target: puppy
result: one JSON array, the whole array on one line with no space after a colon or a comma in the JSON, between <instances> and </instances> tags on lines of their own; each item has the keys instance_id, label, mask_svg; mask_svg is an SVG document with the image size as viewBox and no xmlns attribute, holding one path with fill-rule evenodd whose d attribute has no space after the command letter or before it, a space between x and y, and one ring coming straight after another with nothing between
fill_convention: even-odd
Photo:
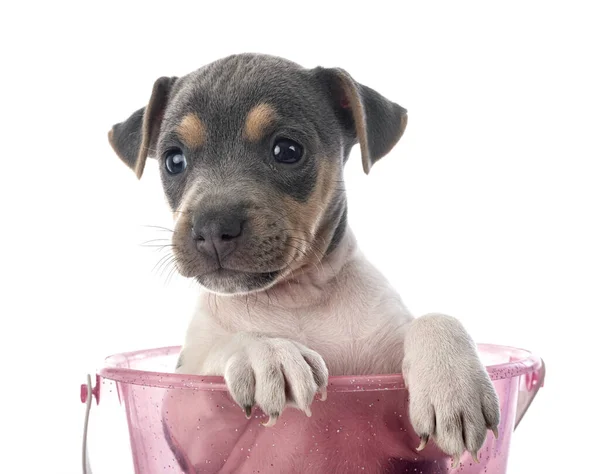
<instances>
[{"instance_id":1,"label":"puppy","mask_svg":"<svg viewBox=\"0 0 600 474\"><path fill-rule=\"evenodd\" d=\"M221 59L183 77L161 77L155 82L149 103L109 131L109 141L119 157L141 178L148 155L158 160L164 191L174 216L173 251L180 274L196 279L204 289L186 336L176 368L180 374L223 375L231 396L249 416L256 405L269 417L267 425L273 426L288 404L309 415L315 394L326 391L328 375L390 374L402 372L410 393L409 418L423 448L430 438L457 463L465 449L475 460L489 430L496 432L499 421L498 398L471 338L456 318L434 313L414 319L390 284L361 254L348 224L343 168L355 143L360 145L364 173L395 146L407 126L407 111L370 88L358 83L345 70L324 68L305 69L292 62L267 55L241 54Z\"/></svg>"}]
</instances>

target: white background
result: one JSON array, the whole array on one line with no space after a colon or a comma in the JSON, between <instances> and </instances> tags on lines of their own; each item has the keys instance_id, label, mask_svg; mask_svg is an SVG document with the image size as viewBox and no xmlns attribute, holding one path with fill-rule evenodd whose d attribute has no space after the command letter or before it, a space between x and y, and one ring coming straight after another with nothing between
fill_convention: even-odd
<instances>
[{"instance_id":1,"label":"white background","mask_svg":"<svg viewBox=\"0 0 600 474\"><path fill-rule=\"evenodd\" d=\"M0 320L2 440L1 472L78 473L83 406L78 402L79 386L106 354L181 343L196 288L190 282L152 270L161 255L139 244L164 235L143 225L170 225L170 216L163 200L155 162L150 162L140 183L112 152L105 137L108 129L147 102L154 79L162 75L181 75L226 54L248 51L281 55L307 66L338 66L409 110L409 126L398 147L366 176L362 175L359 151L355 149L346 170L353 227L365 252L389 276L415 315L438 310L459 317L477 341L525 347L544 357L548 367L547 381L513 438L509 473L592 472L599 467L593 456L599 418L595 391L598 356L597 334L599 275L600 133L599 14L592 2L398 2L318 2L222 4L214 2L148 4L43 2L1 6L0 194L1 253Z\"/></svg>"}]
</instances>

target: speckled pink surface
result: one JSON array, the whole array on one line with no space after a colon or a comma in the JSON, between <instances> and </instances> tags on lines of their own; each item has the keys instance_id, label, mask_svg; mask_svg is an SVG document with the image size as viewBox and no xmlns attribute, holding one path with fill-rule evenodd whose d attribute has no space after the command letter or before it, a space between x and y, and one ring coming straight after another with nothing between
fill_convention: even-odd
<instances>
[{"instance_id":1,"label":"speckled pink surface","mask_svg":"<svg viewBox=\"0 0 600 474\"><path fill-rule=\"evenodd\" d=\"M497 390L501 405L501 420L497 441L490 432L479 454L480 464L475 464L467 452L456 470L450 469L450 459L437 450L431 441L422 453L416 451L419 441L408 420L408 393L400 375L345 377L330 377L327 400L316 399L312 407L312 418L294 409L286 409L275 426L267 428L260 424L267 419L256 407L249 420L229 396L222 378L176 375L171 370L175 365L179 348L171 347L116 355L106 359L106 366L99 371L99 397L116 396L107 389L116 385L118 394L127 414L135 473L151 474L166 473L410 473L419 474L474 473L505 474L512 432L518 420L543 382L544 370L542 360L525 351L498 346L480 345L479 351Z\"/></svg>"}]
</instances>

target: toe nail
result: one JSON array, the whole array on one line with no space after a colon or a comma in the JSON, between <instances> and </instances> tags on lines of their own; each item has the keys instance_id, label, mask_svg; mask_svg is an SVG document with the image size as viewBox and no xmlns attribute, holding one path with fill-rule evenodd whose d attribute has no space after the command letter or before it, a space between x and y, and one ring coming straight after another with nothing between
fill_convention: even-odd
<instances>
[{"instance_id":1,"label":"toe nail","mask_svg":"<svg viewBox=\"0 0 600 474\"><path fill-rule=\"evenodd\" d=\"M251 418L252 406L248 406L250 405L244 407L244 410L246 418L249 419Z\"/></svg>"},{"instance_id":2,"label":"toe nail","mask_svg":"<svg viewBox=\"0 0 600 474\"><path fill-rule=\"evenodd\" d=\"M455 455L453 458L453 461L451 467L452 469L456 469L459 465L460 461L460 457L459 455Z\"/></svg>"},{"instance_id":3,"label":"toe nail","mask_svg":"<svg viewBox=\"0 0 600 474\"><path fill-rule=\"evenodd\" d=\"M310 408L311 407L309 407L305 409L304 412L305 413L307 417L311 417L312 416L312 412Z\"/></svg>"},{"instance_id":4,"label":"toe nail","mask_svg":"<svg viewBox=\"0 0 600 474\"><path fill-rule=\"evenodd\" d=\"M269 419L266 423L262 423L263 426L267 427L271 427L275 425L278 419L278 415L276 413L275 415L271 415L270 414Z\"/></svg>"},{"instance_id":5,"label":"toe nail","mask_svg":"<svg viewBox=\"0 0 600 474\"><path fill-rule=\"evenodd\" d=\"M472 452L471 453L472 458L475 463L479 463L478 455L476 451Z\"/></svg>"},{"instance_id":6,"label":"toe nail","mask_svg":"<svg viewBox=\"0 0 600 474\"><path fill-rule=\"evenodd\" d=\"M429 440L429 436L427 435L423 435L422 437L421 435L421 440L419 446L415 449L418 451L422 451L425 447L427 444Z\"/></svg>"},{"instance_id":7,"label":"toe nail","mask_svg":"<svg viewBox=\"0 0 600 474\"><path fill-rule=\"evenodd\" d=\"M492 428L493 436L494 434L495 439L498 439L498 429L499 428L496 427Z\"/></svg>"},{"instance_id":8,"label":"toe nail","mask_svg":"<svg viewBox=\"0 0 600 474\"><path fill-rule=\"evenodd\" d=\"M325 389L324 388L321 392L321 401L326 401L327 399L327 390Z\"/></svg>"}]
</instances>

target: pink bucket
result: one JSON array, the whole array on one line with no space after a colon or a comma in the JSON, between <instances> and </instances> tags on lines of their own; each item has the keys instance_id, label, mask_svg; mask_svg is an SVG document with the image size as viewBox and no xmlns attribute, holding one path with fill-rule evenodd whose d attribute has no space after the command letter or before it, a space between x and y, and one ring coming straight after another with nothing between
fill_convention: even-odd
<instances>
[{"instance_id":1,"label":"pink bucket","mask_svg":"<svg viewBox=\"0 0 600 474\"><path fill-rule=\"evenodd\" d=\"M479 351L500 399L501 417L497 440L490 432L479 454L480 463L475 463L467 452L457 469L451 469L451 460L437 449L432 441L421 453L416 451L419 441L408 420L408 394L401 375L345 376L330 377L327 400L314 400L311 418L298 410L287 408L274 427L264 427L265 415L255 408L249 420L229 395L222 377L187 376L172 374L180 347L161 348L115 355L107 358L105 366L99 370L94 388L90 383L82 386L81 398L90 408L92 397L98 402L116 394L126 413L134 469L137 474L180 473L372 473L473 474L478 473L505 474L512 433L543 383L545 369L541 359L524 350L492 345L478 345ZM84 454L84 471L87 460Z\"/></svg>"}]
</instances>

